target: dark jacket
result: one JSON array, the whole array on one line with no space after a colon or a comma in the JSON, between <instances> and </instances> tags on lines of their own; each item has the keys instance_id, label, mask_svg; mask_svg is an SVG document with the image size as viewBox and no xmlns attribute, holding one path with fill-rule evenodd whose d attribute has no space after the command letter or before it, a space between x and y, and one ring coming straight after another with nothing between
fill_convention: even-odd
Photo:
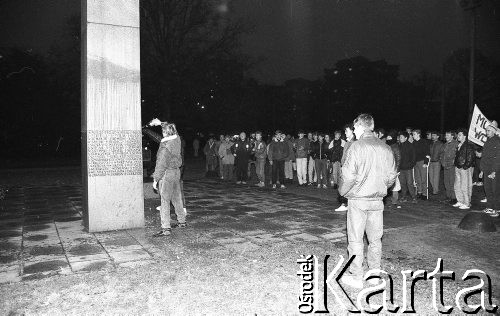
<instances>
[{"instance_id":1,"label":"dark jacket","mask_svg":"<svg viewBox=\"0 0 500 316\"><path fill-rule=\"evenodd\" d=\"M175 134L176 138L172 136L162 139L157 154L156 166L153 175L154 180L158 181L162 179L167 169L177 169L182 166L181 145L181 141L179 136Z\"/></svg>"},{"instance_id":2,"label":"dark jacket","mask_svg":"<svg viewBox=\"0 0 500 316\"><path fill-rule=\"evenodd\" d=\"M285 139L284 142L287 143L288 147L289 147L287 161L295 161L295 154L293 146L293 143L291 139Z\"/></svg>"},{"instance_id":3,"label":"dark jacket","mask_svg":"<svg viewBox=\"0 0 500 316\"><path fill-rule=\"evenodd\" d=\"M414 146L415 152L415 160L418 161L424 161L424 164L428 164L429 160L426 156L430 156L430 145L428 140L424 139L420 139L419 141L415 141L411 144Z\"/></svg>"},{"instance_id":4,"label":"dark jacket","mask_svg":"<svg viewBox=\"0 0 500 316\"><path fill-rule=\"evenodd\" d=\"M332 143L333 146L332 147L330 150L330 161L333 162L340 162L342 158L343 149L341 145L342 144L342 140L340 139L338 140L333 140Z\"/></svg>"},{"instance_id":5,"label":"dark jacket","mask_svg":"<svg viewBox=\"0 0 500 316\"><path fill-rule=\"evenodd\" d=\"M458 143L456 140L451 140L453 141L447 142L443 145L443 153L441 157L441 165L442 165L444 169L450 169L454 167L454 162L456 154Z\"/></svg>"},{"instance_id":6,"label":"dark jacket","mask_svg":"<svg viewBox=\"0 0 500 316\"><path fill-rule=\"evenodd\" d=\"M437 141L431 143L430 148L430 161L433 162L440 162L441 160L441 158L444 153L444 145L441 141L437 140Z\"/></svg>"},{"instance_id":7,"label":"dark jacket","mask_svg":"<svg viewBox=\"0 0 500 316\"><path fill-rule=\"evenodd\" d=\"M355 138L351 139L353 140L349 140L345 142L342 155L341 161L341 165L343 165L345 161L346 155L347 152L350 147L355 140Z\"/></svg>"},{"instance_id":8,"label":"dark jacket","mask_svg":"<svg viewBox=\"0 0 500 316\"><path fill-rule=\"evenodd\" d=\"M252 146L247 138L244 142L240 139L239 138L233 145L231 148L231 152L235 157L235 163L238 161L242 162L244 161L248 162L248 159L249 161L252 150Z\"/></svg>"},{"instance_id":9,"label":"dark jacket","mask_svg":"<svg viewBox=\"0 0 500 316\"><path fill-rule=\"evenodd\" d=\"M467 141L466 140L458 150L457 150L454 162L455 167L466 170L474 166L475 160L475 150L473 145Z\"/></svg>"},{"instance_id":10,"label":"dark jacket","mask_svg":"<svg viewBox=\"0 0 500 316\"><path fill-rule=\"evenodd\" d=\"M284 161L288 158L289 154L289 147L287 142L285 141L272 141L269 147L268 155L268 159L271 161L273 160Z\"/></svg>"},{"instance_id":11,"label":"dark jacket","mask_svg":"<svg viewBox=\"0 0 500 316\"><path fill-rule=\"evenodd\" d=\"M400 170L408 170L413 169L416 163L415 154L415 150L412 144L407 141L406 142L399 144L400 153L401 157L400 166Z\"/></svg>"},{"instance_id":12,"label":"dark jacket","mask_svg":"<svg viewBox=\"0 0 500 316\"><path fill-rule=\"evenodd\" d=\"M307 138L303 138L301 139L297 139L295 140L296 158L307 158L309 151L310 142L309 141Z\"/></svg>"},{"instance_id":13,"label":"dark jacket","mask_svg":"<svg viewBox=\"0 0 500 316\"><path fill-rule=\"evenodd\" d=\"M484 145L481 160L480 166L481 170L489 172L500 172L500 137L496 135L487 140Z\"/></svg>"},{"instance_id":14,"label":"dark jacket","mask_svg":"<svg viewBox=\"0 0 500 316\"><path fill-rule=\"evenodd\" d=\"M309 143L309 148L308 155L311 159L315 159L313 157L313 149L312 151L314 144L315 144L319 141L310 140Z\"/></svg>"},{"instance_id":15,"label":"dark jacket","mask_svg":"<svg viewBox=\"0 0 500 316\"><path fill-rule=\"evenodd\" d=\"M383 199L387 194L387 190L395 181L397 174L395 167L394 155L390 147L378 138L371 132L365 132L357 141L352 143L346 155L346 158L341 173L341 179L339 187L339 194L351 200L359 200L378 201Z\"/></svg>"},{"instance_id":16,"label":"dark jacket","mask_svg":"<svg viewBox=\"0 0 500 316\"><path fill-rule=\"evenodd\" d=\"M265 159L267 155L266 150L267 152L267 146L265 142L263 141L255 141L255 143L253 149L254 154L256 159Z\"/></svg>"},{"instance_id":17,"label":"dark jacket","mask_svg":"<svg viewBox=\"0 0 500 316\"><path fill-rule=\"evenodd\" d=\"M392 143L390 146L394 156L395 164L396 171L398 172L400 171L401 157L401 152L397 142Z\"/></svg>"},{"instance_id":18,"label":"dark jacket","mask_svg":"<svg viewBox=\"0 0 500 316\"><path fill-rule=\"evenodd\" d=\"M324 141L321 144L318 140L317 142L313 142L311 145L312 157L314 159L329 159L329 156L330 152L328 148L328 143Z\"/></svg>"}]
</instances>

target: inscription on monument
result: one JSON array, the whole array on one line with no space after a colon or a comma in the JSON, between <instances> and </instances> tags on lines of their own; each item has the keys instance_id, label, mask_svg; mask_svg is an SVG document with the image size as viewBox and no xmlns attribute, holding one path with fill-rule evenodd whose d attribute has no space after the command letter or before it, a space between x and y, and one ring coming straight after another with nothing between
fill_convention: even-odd
<instances>
[{"instance_id":1,"label":"inscription on monument","mask_svg":"<svg viewBox=\"0 0 500 316\"><path fill-rule=\"evenodd\" d=\"M142 136L141 131L130 130L112 131L108 130L94 131L88 130L87 135L88 177L105 176L132 175L143 175L142 148Z\"/></svg>"}]
</instances>

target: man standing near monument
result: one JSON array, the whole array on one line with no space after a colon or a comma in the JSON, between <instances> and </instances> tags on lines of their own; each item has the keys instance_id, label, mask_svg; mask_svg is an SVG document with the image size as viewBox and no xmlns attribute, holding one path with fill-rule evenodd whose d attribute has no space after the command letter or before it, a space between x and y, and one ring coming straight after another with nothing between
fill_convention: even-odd
<instances>
[{"instance_id":1,"label":"man standing near monument","mask_svg":"<svg viewBox=\"0 0 500 316\"><path fill-rule=\"evenodd\" d=\"M373 134L374 120L370 114L361 114L354 121L354 132L358 140L352 144L347 152L345 162L342 167L339 194L345 196L348 200L347 226L348 244L348 252L350 257L355 256L350 267L349 274L344 275L341 280L345 284L355 288L362 288L364 240L365 231L369 243L367 257L368 269L380 269L382 250L381 240L383 233L383 212L384 208L383 199L387 194L387 190L395 181L397 175L394 158L391 148Z\"/></svg>"},{"instance_id":2,"label":"man standing near monument","mask_svg":"<svg viewBox=\"0 0 500 316\"><path fill-rule=\"evenodd\" d=\"M484 188L487 200L487 205L484 211L487 214L493 217L498 217L500 210L500 136L495 135L496 129L494 125L490 124L486 128L487 140L484 144L481 162L481 169L483 172L483 180Z\"/></svg>"},{"instance_id":3,"label":"man standing near monument","mask_svg":"<svg viewBox=\"0 0 500 316\"><path fill-rule=\"evenodd\" d=\"M161 123L163 136L158 150L155 171L153 175L154 180L153 184L153 188L158 189L161 193L161 209L160 213L161 219L161 230L152 236L159 237L167 236L171 234L170 216L170 204L172 201L177 217L178 227L186 227L185 218L186 214L183 208L180 180L180 167L182 166L181 145L181 141L176 129L175 124L169 123Z\"/></svg>"}]
</instances>

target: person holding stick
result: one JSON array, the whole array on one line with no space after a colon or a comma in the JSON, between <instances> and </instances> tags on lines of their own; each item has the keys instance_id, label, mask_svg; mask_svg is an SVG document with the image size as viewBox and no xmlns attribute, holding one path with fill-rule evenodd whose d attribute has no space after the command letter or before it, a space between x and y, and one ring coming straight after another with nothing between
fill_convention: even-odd
<instances>
[{"instance_id":1,"label":"person holding stick","mask_svg":"<svg viewBox=\"0 0 500 316\"><path fill-rule=\"evenodd\" d=\"M161 208L160 212L161 222L161 230L153 235L153 237L162 237L171 235L170 212L170 202L174 205L178 223L175 227L186 227L186 213L183 206L180 177L182 163L181 146L181 141L176 128L175 124L171 123L161 122L163 137L157 155L155 170L153 174L154 181L152 187L160 192L161 200Z\"/></svg>"}]
</instances>

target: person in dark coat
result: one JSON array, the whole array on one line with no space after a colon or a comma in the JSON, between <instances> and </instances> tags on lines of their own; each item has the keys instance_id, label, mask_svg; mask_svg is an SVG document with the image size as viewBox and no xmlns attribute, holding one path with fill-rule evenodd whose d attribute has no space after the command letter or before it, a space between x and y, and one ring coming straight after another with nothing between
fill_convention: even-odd
<instances>
[{"instance_id":1,"label":"person in dark coat","mask_svg":"<svg viewBox=\"0 0 500 316\"><path fill-rule=\"evenodd\" d=\"M237 184L246 184L247 178L248 163L252 152L252 147L249 141L246 137L246 132L241 132L238 139L231 148L231 152L235 157L235 166L236 172Z\"/></svg>"},{"instance_id":2,"label":"person in dark coat","mask_svg":"<svg viewBox=\"0 0 500 316\"><path fill-rule=\"evenodd\" d=\"M484 145L482 155L481 164L481 168L483 171L483 180L487 203L486 209L483 211L493 217L498 217L500 210L500 137L494 133L498 130L492 123L486 127L486 133L488 138Z\"/></svg>"},{"instance_id":3,"label":"person in dark coat","mask_svg":"<svg viewBox=\"0 0 500 316\"><path fill-rule=\"evenodd\" d=\"M414 148L412 144L408 142L409 136L408 132L400 132L398 136L400 142L399 147L401 156L400 167L399 179L401 187L401 202L407 202L406 195L409 191L412 203L416 203L416 191L413 173L413 169L416 163L415 156L415 152Z\"/></svg>"},{"instance_id":4,"label":"person in dark coat","mask_svg":"<svg viewBox=\"0 0 500 316\"><path fill-rule=\"evenodd\" d=\"M285 188L284 181L284 166L286 159L290 156L289 150L289 146L285 139L285 135L279 130L277 130L270 145L269 144L268 157L269 161L272 168L272 187L276 189L278 182L283 190Z\"/></svg>"},{"instance_id":5,"label":"person in dark coat","mask_svg":"<svg viewBox=\"0 0 500 316\"><path fill-rule=\"evenodd\" d=\"M460 129L457 133L458 146L454 162L455 168L455 182L454 187L457 203L452 206L462 209L470 209L472 193L472 177L475 161L475 150L473 144L467 140L467 133L465 129Z\"/></svg>"}]
</instances>

